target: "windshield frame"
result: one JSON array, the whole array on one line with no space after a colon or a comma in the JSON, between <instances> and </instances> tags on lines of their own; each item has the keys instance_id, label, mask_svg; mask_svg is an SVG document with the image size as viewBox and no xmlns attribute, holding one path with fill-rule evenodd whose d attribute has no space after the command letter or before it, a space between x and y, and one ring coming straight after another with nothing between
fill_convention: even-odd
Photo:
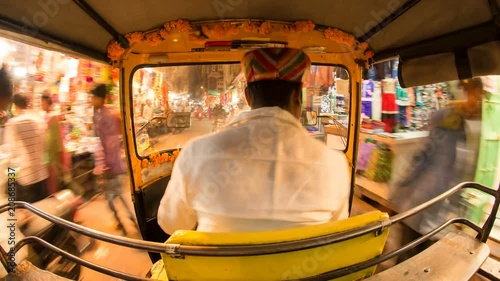
<instances>
[{"instance_id":1,"label":"windshield frame","mask_svg":"<svg viewBox=\"0 0 500 281\"><path fill-rule=\"evenodd\" d=\"M129 99L129 104L133 105L134 100L133 83L136 72L145 68L156 68L167 67L184 66L199 65L230 64L240 64L240 61L212 61L208 62L201 62L163 63L157 64L153 63L143 64L139 64L134 67L130 73L129 82L128 86L130 90ZM312 62L311 65L318 66L339 67L345 70L349 77L349 99L348 122L351 123L352 119L353 97L352 99L353 94L352 87L352 80L353 78L351 72L347 66L341 64L325 63L320 63ZM137 159L141 160L148 159L150 154L142 156L139 154L138 150L136 134L136 127L133 114L131 117L131 133L133 136L134 152ZM343 150L336 150L345 153L349 150L349 139L351 136L351 126L347 125L347 132L346 143ZM172 152L178 150L182 150L182 148L172 148L170 149L155 151L161 153ZM327 134L323 131L326 145ZM359 109L355 111L359 111Z\"/></svg>"}]
</instances>

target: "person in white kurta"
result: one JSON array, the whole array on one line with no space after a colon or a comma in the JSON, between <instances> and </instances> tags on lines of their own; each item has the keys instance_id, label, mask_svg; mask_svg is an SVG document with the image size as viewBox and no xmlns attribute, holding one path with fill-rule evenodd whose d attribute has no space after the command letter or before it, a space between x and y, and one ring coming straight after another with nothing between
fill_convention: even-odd
<instances>
[{"instance_id":1,"label":"person in white kurta","mask_svg":"<svg viewBox=\"0 0 500 281\"><path fill-rule=\"evenodd\" d=\"M301 83L293 80L287 80L294 83L293 101L283 109L277 106L266 106L247 89L247 99L253 110L241 114L221 132L200 138L190 142L182 150L175 163L172 175L158 210L158 223L166 233L171 234L177 230L196 230L206 232L245 232L275 230L322 223L348 218L348 212L350 185L350 172L346 158L343 153L329 149L321 142L310 137L299 121L301 110ZM284 49L284 51L293 53L281 56L293 60L308 60L300 50ZM256 73L247 73L247 81L252 82L260 81ZM284 88L287 81L273 87L278 90ZM272 49L262 49L269 56L276 52ZM283 65L278 58L277 65ZM299 71L305 72L307 68Z\"/></svg>"},{"instance_id":2,"label":"person in white kurta","mask_svg":"<svg viewBox=\"0 0 500 281\"><path fill-rule=\"evenodd\" d=\"M147 100L145 106L144 104L143 113L143 118L148 119L146 120L150 120L152 119L154 115L154 111L152 105L151 100Z\"/></svg>"}]
</instances>

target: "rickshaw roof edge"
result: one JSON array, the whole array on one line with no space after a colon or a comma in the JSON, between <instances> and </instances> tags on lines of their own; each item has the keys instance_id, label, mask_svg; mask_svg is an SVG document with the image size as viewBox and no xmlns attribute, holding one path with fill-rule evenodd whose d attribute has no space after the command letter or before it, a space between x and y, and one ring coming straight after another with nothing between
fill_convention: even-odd
<instances>
[{"instance_id":1,"label":"rickshaw roof edge","mask_svg":"<svg viewBox=\"0 0 500 281\"><path fill-rule=\"evenodd\" d=\"M273 19L271 30L281 22L291 23L277 28L289 30L297 29L297 22L305 23L312 22L317 27L332 27L337 38L344 38L352 43L352 36L357 42L352 45L366 47L367 42L370 47L368 55L372 55L371 50L375 52L374 61L381 61L389 58L409 55L415 57L425 56L430 42L441 43L452 49L463 47L458 40L450 39L449 35L459 33L461 40L475 42L477 47L494 37L498 40L498 8L500 0L442 0L438 1L400 0L365 1L361 0L345 1L328 1L324 0L306 1L295 0L281 1L256 0L252 1L229 1L225 0L211 1L174 1L156 0L148 1L147 5L141 1L127 0L120 1L114 0L105 2L94 0L54 0L43 2L35 0L18 1L8 0L0 2L0 35L40 47L92 58L96 60L110 62L107 57L109 42L117 41L122 48L127 47L128 41L125 36L134 31L150 31L148 39L153 43L158 40L158 31L165 30L165 23L179 22L170 20L180 18L188 19L202 26L215 19L221 25L213 24L214 33L220 33L225 30L224 25L230 19L258 19L264 31L268 30L269 20ZM480 28L484 24L490 28L489 38L481 35ZM468 37L462 32L470 29L478 31L470 33L474 37ZM120 49L111 47L115 52ZM233 32L233 27L226 31Z\"/></svg>"}]
</instances>

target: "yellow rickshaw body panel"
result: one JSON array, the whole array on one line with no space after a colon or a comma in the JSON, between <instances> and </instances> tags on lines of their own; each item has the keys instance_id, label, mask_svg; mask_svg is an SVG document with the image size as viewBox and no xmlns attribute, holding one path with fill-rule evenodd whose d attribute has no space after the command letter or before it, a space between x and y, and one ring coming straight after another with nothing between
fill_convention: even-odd
<instances>
[{"instance_id":1,"label":"yellow rickshaw body panel","mask_svg":"<svg viewBox=\"0 0 500 281\"><path fill-rule=\"evenodd\" d=\"M369 233L359 237L328 245L309 249L285 253L240 257L222 257L186 256L182 258L172 257L166 254L162 254L163 261L166 270L162 270L161 263L155 265L155 276L160 280L177 280L218 281L229 280L233 281L254 280L289 280L312 276L368 260L381 254L389 233L389 229L385 229L378 235ZM388 214L376 211L340 221L323 224L276 231L248 233L206 233L194 231L176 231L166 243L172 244L205 246L229 246L258 245L300 240L348 231L387 219ZM359 280L372 275L375 270L375 266L337 279L338 280Z\"/></svg>"}]
</instances>

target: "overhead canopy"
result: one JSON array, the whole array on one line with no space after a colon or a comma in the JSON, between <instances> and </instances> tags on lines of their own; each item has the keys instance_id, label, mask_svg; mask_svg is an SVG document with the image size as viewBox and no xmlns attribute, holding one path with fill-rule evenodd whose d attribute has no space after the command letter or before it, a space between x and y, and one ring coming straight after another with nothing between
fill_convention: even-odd
<instances>
[{"instance_id":1,"label":"overhead canopy","mask_svg":"<svg viewBox=\"0 0 500 281\"><path fill-rule=\"evenodd\" d=\"M132 31L144 31L161 26L167 21L183 18L191 21L229 19L265 19L285 21L310 20L319 25L324 25L338 28L353 34L362 42L368 42L375 53L375 60L379 61L398 56L414 60L423 57L460 50L464 51L476 46L499 40L500 36L498 15L500 0L354 0L348 1L334 0L274 0L216 0L212 1L198 0L183 1L157 0L138 1L134 0L2 0L0 4L0 35L41 47L89 57L101 61L108 61L106 56L108 42Z\"/></svg>"}]
</instances>

